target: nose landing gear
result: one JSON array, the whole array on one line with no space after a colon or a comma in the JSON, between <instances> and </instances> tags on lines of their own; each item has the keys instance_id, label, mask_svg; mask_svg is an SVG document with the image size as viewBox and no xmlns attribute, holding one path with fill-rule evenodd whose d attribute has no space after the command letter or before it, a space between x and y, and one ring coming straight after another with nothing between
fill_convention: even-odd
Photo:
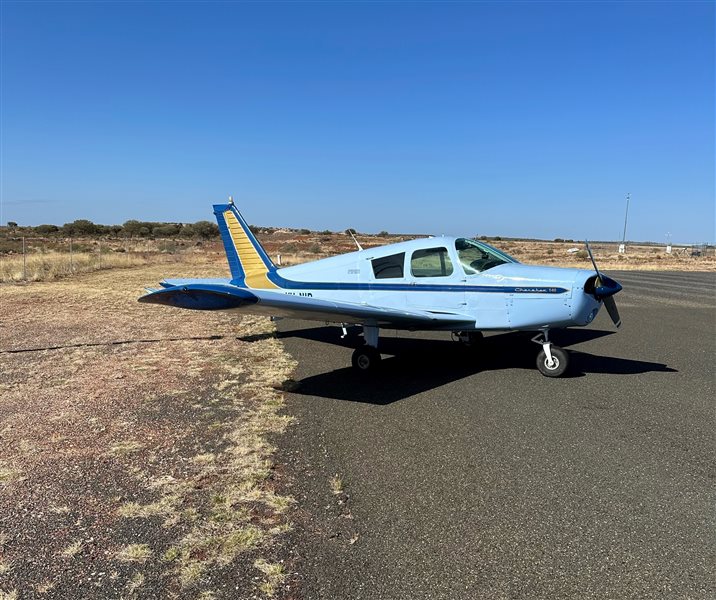
<instances>
[{"instance_id":1,"label":"nose landing gear","mask_svg":"<svg viewBox=\"0 0 716 600\"><path fill-rule=\"evenodd\" d=\"M536 361L537 367L541 374L548 377L560 377L566 372L569 365L569 355L567 351L551 343L548 338L548 331L546 328L531 340L542 346L542 350L538 353Z\"/></svg>"}]
</instances>

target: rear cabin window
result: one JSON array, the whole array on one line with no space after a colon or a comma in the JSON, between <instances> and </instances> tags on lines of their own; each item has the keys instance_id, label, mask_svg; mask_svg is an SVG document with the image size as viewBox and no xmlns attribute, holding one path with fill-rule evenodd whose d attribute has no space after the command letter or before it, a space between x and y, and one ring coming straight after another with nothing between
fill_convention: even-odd
<instances>
[{"instance_id":1,"label":"rear cabin window","mask_svg":"<svg viewBox=\"0 0 716 600\"><path fill-rule=\"evenodd\" d=\"M442 246L437 248L433 248L418 250L413 253L411 259L411 272L414 277L433 277L448 276L453 273L453 266L447 249Z\"/></svg>"},{"instance_id":2,"label":"rear cabin window","mask_svg":"<svg viewBox=\"0 0 716 600\"><path fill-rule=\"evenodd\" d=\"M405 252L371 260L374 276L377 279L402 278L404 275Z\"/></svg>"}]
</instances>

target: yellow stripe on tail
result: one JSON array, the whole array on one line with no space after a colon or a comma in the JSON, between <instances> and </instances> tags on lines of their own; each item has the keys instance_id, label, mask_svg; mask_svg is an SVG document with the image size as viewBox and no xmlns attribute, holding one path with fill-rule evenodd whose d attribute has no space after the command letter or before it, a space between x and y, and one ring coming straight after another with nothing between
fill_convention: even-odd
<instances>
[{"instance_id":1,"label":"yellow stripe on tail","mask_svg":"<svg viewBox=\"0 0 716 600\"><path fill-rule=\"evenodd\" d=\"M223 214L230 235L238 255L241 266L245 274L245 283L248 288L259 289L276 289L279 287L269 280L267 276L268 270L264 262L236 217L232 209L228 208Z\"/></svg>"}]
</instances>

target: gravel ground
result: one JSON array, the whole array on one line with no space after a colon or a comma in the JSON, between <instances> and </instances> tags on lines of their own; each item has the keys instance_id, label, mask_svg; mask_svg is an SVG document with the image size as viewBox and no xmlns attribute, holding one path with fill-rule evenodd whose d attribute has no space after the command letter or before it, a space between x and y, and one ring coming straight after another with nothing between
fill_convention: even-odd
<instances>
[{"instance_id":1,"label":"gravel ground","mask_svg":"<svg viewBox=\"0 0 716 600\"><path fill-rule=\"evenodd\" d=\"M280 414L282 403L281 386L293 368L267 320L149 307L135 302L143 287L171 274L166 265L94 273L50 283L0 287L0 589L7 598L247 598L291 595L290 566L280 561L288 554L283 545L293 501L275 491L284 485L271 459L274 450L268 438L276 440L291 419ZM173 266L187 276L222 276L224 264L213 265Z\"/></svg>"}]
</instances>

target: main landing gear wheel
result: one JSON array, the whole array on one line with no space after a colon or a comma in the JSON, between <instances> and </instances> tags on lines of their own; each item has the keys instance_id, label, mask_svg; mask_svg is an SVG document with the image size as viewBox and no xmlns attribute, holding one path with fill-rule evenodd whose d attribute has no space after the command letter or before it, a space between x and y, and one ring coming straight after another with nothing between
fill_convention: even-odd
<instances>
[{"instance_id":1,"label":"main landing gear wheel","mask_svg":"<svg viewBox=\"0 0 716 600\"><path fill-rule=\"evenodd\" d=\"M480 345L484 338L482 332L478 331L458 331L452 333L452 339L457 342L461 343L464 347L476 347Z\"/></svg>"},{"instance_id":2,"label":"main landing gear wheel","mask_svg":"<svg viewBox=\"0 0 716 600\"><path fill-rule=\"evenodd\" d=\"M377 349L371 346L364 345L358 348L353 352L352 359L352 364L355 369L360 372L363 373L375 372L379 366L381 361L381 356Z\"/></svg>"},{"instance_id":3,"label":"main landing gear wheel","mask_svg":"<svg viewBox=\"0 0 716 600\"><path fill-rule=\"evenodd\" d=\"M550 350L552 358L550 362L544 349L539 352L536 363L538 369L544 376L551 377L561 377L566 371L569 364L569 357L568 352L552 344Z\"/></svg>"}]
</instances>

